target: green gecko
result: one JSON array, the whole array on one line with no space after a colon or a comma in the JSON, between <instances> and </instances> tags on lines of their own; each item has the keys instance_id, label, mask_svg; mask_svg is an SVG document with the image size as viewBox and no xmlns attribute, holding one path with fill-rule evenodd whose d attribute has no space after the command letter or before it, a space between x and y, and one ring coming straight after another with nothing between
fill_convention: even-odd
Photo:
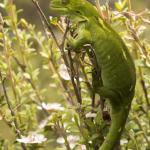
<instances>
[{"instance_id":1,"label":"green gecko","mask_svg":"<svg viewBox=\"0 0 150 150\"><path fill-rule=\"evenodd\" d=\"M86 44L90 44L94 50L99 65L101 69L101 76L102 82L97 82L97 78L93 79L94 90L101 96L109 100L111 108L111 118L112 122L108 133L104 141L99 150L113 150L120 138L127 119L131 104L134 94L136 79L136 73L134 63L132 57L131 57L128 49L120 37L110 26L110 25L105 22L98 13L92 4L85 0L51 0L50 6L52 10L58 13L63 16L67 16L73 24L76 24L77 28L78 35L74 38L69 39L69 43L74 50L78 50L82 48Z\"/></svg>"}]
</instances>

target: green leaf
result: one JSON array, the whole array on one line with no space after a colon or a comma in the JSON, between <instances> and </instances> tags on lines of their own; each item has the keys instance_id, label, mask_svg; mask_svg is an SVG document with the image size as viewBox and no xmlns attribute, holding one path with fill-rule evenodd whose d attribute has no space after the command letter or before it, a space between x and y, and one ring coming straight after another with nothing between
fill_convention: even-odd
<instances>
[{"instance_id":1,"label":"green leaf","mask_svg":"<svg viewBox=\"0 0 150 150\"><path fill-rule=\"evenodd\" d=\"M118 11L122 11L124 8L128 0L124 0L123 2L120 0L117 2L115 2L115 7L116 7Z\"/></svg>"},{"instance_id":2,"label":"green leaf","mask_svg":"<svg viewBox=\"0 0 150 150\"><path fill-rule=\"evenodd\" d=\"M56 17L50 17L50 23L54 25L57 25L58 23L58 18Z\"/></svg>"}]
</instances>

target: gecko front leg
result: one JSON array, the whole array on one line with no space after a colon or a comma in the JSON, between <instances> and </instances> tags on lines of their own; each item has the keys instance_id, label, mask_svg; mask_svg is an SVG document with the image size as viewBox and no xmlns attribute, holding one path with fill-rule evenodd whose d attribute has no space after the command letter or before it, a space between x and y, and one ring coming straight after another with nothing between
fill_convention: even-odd
<instances>
[{"instance_id":1,"label":"gecko front leg","mask_svg":"<svg viewBox=\"0 0 150 150\"><path fill-rule=\"evenodd\" d=\"M76 32L77 32L77 36L74 38L71 36L69 37L67 43L71 49L72 49L76 52L80 52L80 51L85 44L90 44L92 40L90 39L92 39L91 36L90 32L84 28L84 25L81 25Z\"/></svg>"}]
</instances>

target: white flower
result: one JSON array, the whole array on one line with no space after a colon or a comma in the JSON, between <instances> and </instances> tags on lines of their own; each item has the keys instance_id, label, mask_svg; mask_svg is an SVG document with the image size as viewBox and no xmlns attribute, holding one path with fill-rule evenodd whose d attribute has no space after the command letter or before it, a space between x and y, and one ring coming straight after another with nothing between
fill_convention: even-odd
<instances>
[{"instance_id":1,"label":"white flower","mask_svg":"<svg viewBox=\"0 0 150 150\"><path fill-rule=\"evenodd\" d=\"M65 141L63 137L59 137L59 139L58 137L56 141L58 142L56 143L63 144L65 143Z\"/></svg>"},{"instance_id":2,"label":"white flower","mask_svg":"<svg viewBox=\"0 0 150 150\"><path fill-rule=\"evenodd\" d=\"M67 69L66 65L62 64L61 64L59 68L59 73L61 77L65 80L70 80L70 77L68 72Z\"/></svg>"},{"instance_id":3,"label":"white flower","mask_svg":"<svg viewBox=\"0 0 150 150\"><path fill-rule=\"evenodd\" d=\"M146 27L144 26L140 26L138 29L137 34L140 35L146 30Z\"/></svg>"},{"instance_id":4,"label":"white flower","mask_svg":"<svg viewBox=\"0 0 150 150\"><path fill-rule=\"evenodd\" d=\"M71 149L73 149L77 142L77 140L78 142L80 138L78 137L80 136L71 135L70 134L67 138L69 142Z\"/></svg>"},{"instance_id":5,"label":"white flower","mask_svg":"<svg viewBox=\"0 0 150 150\"><path fill-rule=\"evenodd\" d=\"M81 150L86 150L86 146L85 145L81 145Z\"/></svg>"},{"instance_id":6,"label":"white flower","mask_svg":"<svg viewBox=\"0 0 150 150\"><path fill-rule=\"evenodd\" d=\"M65 108L60 105L62 104L57 103L51 103L45 104L47 103L42 103L42 107L46 110L51 111L63 111L64 109ZM37 108L41 110L42 109L41 106L37 106L39 107Z\"/></svg>"},{"instance_id":7,"label":"white flower","mask_svg":"<svg viewBox=\"0 0 150 150\"><path fill-rule=\"evenodd\" d=\"M49 16L49 19L52 20L54 18L51 16Z\"/></svg>"},{"instance_id":8,"label":"white flower","mask_svg":"<svg viewBox=\"0 0 150 150\"><path fill-rule=\"evenodd\" d=\"M95 118L96 117L96 113L92 113L90 112L86 114L86 118Z\"/></svg>"},{"instance_id":9,"label":"white flower","mask_svg":"<svg viewBox=\"0 0 150 150\"><path fill-rule=\"evenodd\" d=\"M67 138L69 142L70 143L74 143L78 141L80 139L79 136L71 135L70 134Z\"/></svg>"},{"instance_id":10,"label":"white flower","mask_svg":"<svg viewBox=\"0 0 150 150\"><path fill-rule=\"evenodd\" d=\"M121 139L120 141L120 145L123 145L128 143L128 140L124 139Z\"/></svg>"},{"instance_id":11,"label":"white flower","mask_svg":"<svg viewBox=\"0 0 150 150\"><path fill-rule=\"evenodd\" d=\"M71 148L72 150L76 144L80 139L79 136L71 135L70 134L67 138L68 141ZM63 137L59 137L58 139L57 137L57 143L62 144L66 143L65 142L64 138Z\"/></svg>"},{"instance_id":12,"label":"white flower","mask_svg":"<svg viewBox=\"0 0 150 150\"><path fill-rule=\"evenodd\" d=\"M35 133L34 131L33 133L29 133L31 134L26 137L25 136L21 136L21 139L17 139L18 142L23 143L31 143L29 144L40 143L44 142L48 139L43 136L45 135Z\"/></svg>"}]
</instances>

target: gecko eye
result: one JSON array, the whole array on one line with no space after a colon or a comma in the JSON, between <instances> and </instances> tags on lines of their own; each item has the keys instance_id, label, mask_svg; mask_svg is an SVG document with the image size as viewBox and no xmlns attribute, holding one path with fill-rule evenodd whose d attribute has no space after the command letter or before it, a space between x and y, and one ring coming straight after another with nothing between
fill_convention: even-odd
<instances>
[{"instance_id":1,"label":"gecko eye","mask_svg":"<svg viewBox=\"0 0 150 150\"><path fill-rule=\"evenodd\" d=\"M69 3L69 0L62 0L62 4L66 4Z\"/></svg>"},{"instance_id":2,"label":"gecko eye","mask_svg":"<svg viewBox=\"0 0 150 150\"><path fill-rule=\"evenodd\" d=\"M77 14L81 14L81 13L78 9L76 12Z\"/></svg>"}]
</instances>

